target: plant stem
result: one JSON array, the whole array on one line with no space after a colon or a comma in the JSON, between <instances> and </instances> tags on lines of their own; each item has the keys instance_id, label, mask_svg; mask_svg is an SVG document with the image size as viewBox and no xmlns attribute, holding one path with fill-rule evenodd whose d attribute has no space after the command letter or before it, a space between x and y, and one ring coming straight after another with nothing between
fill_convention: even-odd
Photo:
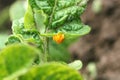
<instances>
[{"instance_id":1,"label":"plant stem","mask_svg":"<svg viewBox=\"0 0 120 80\"><path fill-rule=\"evenodd\" d=\"M47 60L49 53L49 38L45 36L44 37L44 62L47 62ZM48 33L49 29L48 31L48 28L46 28L45 33Z\"/></svg>"},{"instance_id":2,"label":"plant stem","mask_svg":"<svg viewBox=\"0 0 120 80\"><path fill-rule=\"evenodd\" d=\"M44 61L47 62L47 59L49 54L49 38L47 37L44 38ZM53 18L54 12L55 12L55 9L57 5L57 0L55 0L55 4L51 15L50 15L49 23L48 23L48 26L46 27L46 29L45 29L45 34L42 35L45 36L47 32L48 33L49 32L49 29L48 28L49 28L49 26L51 23ZM52 35L51 34L49 36L52 36L53 34ZM47 36L48 36L48 35Z\"/></svg>"},{"instance_id":3,"label":"plant stem","mask_svg":"<svg viewBox=\"0 0 120 80\"><path fill-rule=\"evenodd\" d=\"M47 62L48 55L49 53L49 38L45 37L44 40L44 62Z\"/></svg>"},{"instance_id":4,"label":"plant stem","mask_svg":"<svg viewBox=\"0 0 120 80\"><path fill-rule=\"evenodd\" d=\"M56 34L52 33L43 33L45 34L40 34L40 36L49 37L51 37Z\"/></svg>"}]
</instances>

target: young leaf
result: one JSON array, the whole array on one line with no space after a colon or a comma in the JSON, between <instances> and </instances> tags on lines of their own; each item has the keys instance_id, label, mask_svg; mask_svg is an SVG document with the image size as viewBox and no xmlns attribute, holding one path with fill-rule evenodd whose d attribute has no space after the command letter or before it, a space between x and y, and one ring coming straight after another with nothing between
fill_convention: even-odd
<instances>
[{"instance_id":1,"label":"young leaf","mask_svg":"<svg viewBox=\"0 0 120 80\"><path fill-rule=\"evenodd\" d=\"M55 0L56 2L55 6L54 4L55 9L54 13L51 14L54 14L53 17L51 25L53 29L54 28L61 26L67 22L71 22L70 21L75 19L79 19L79 17L83 12L84 11L86 6L83 6L83 4L80 4L84 1L87 3L87 0L69 0L70 1L66 0Z\"/></svg>"},{"instance_id":2,"label":"young leaf","mask_svg":"<svg viewBox=\"0 0 120 80\"><path fill-rule=\"evenodd\" d=\"M84 11L86 7L87 1L89 0L43 0L45 1L41 0L28 0L28 4L29 4L28 8L30 8L30 10L28 9L27 13L26 11L25 22L26 20L25 24L29 23L29 24L34 23L35 25L40 27L40 30L44 28L45 27L49 27L46 29L51 29L56 31L56 28L64 27L65 30L66 29L66 32L69 32L65 27L67 26L65 25L70 25L67 27L72 27L70 26L77 28L77 30L71 30L72 33L73 31L73 33L77 31L77 34L73 34L76 35L80 34L83 35L87 34L90 30L90 28L88 26L84 28L83 27L80 31L80 26L84 27L83 26L83 24L81 24L81 21L78 21L80 17L79 17ZM26 17L30 14L32 14L29 16L33 18L28 19L26 19L30 17ZM33 21L30 23L29 22L31 20ZM36 16L39 14L39 15L37 18ZM76 22L76 23L73 22L77 21ZM41 19L41 23L40 21ZM41 30L40 32L42 32ZM26 28L26 25L25 26Z\"/></svg>"},{"instance_id":3,"label":"young leaf","mask_svg":"<svg viewBox=\"0 0 120 80\"><path fill-rule=\"evenodd\" d=\"M61 32L65 34L66 38L71 38L74 37L72 38L82 36L88 34L90 32L91 28L88 26L83 24L83 22L82 24L80 20L74 20L65 24L60 28L58 28L58 32Z\"/></svg>"},{"instance_id":4,"label":"young leaf","mask_svg":"<svg viewBox=\"0 0 120 80\"><path fill-rule=\"evenodd\" d=\"M24 28L24 24L23 21L24 23L23 19L18 19L20 20L14 20L12 24L12 28L13 34L20 34Z\"/></svg>"},{"instance_id":5,"label":"young leaf","mask_svg":"<svg viewBox=\"0 0 120 80\"><path fill-rule=\"evenodd\" d=\"M66 65L64 65L56 62L52 63L54 62L50 63L44 64L40 66L36 66L34 67L28 72L24 75L20 77L19 76L19 80L83 80L80 74L75 70L71 68Z\"/></svg>"},{"instance_id":6,"label":"young leaf","mask_svg":"<svg viewBox=\"0 0 120 80\"><path fill-rule=\"evenodd\" d=\"M73 68L77 70L80 70L82 67L82 62L79 60L75 60L74 62L67 64L72 68Z\"/></svg>"},{"instance_id":7,"label":"young leaf","mask_svg":"<svg viewBox=\"0 0 120 80\"><path fill-rule=\"evenodd\" d=\"M44 14L42 10L36 10L34 14L35 19L35 23L37 28L41 33L45 33L45 26L46 28L45 24L47 20L47 16Z\"/></svg>"},{"instance_id":8,"label":"young leaf","mask_svg":"<svg viewBox=\"0 0 120 80\"><path fill-rule=\"evenodd\" d=\"M9 35L8 42L7 40L6 45L12 44L15 43L20 43L21 41L19 38L19 37L12 35L10 37Z\"/></svg>"},{"instance_id":9,"label":"young leaf","mask_svg":"<svg viewBox=\"0 0 120 80\"><path fill-rule=\"evenodd\" d=\"M39 35L40 33L35 29L25 29L24 25L23 21L24 23L23 19L19 19L21 20L14 20L12 26L12 30L15 37L16 35L18 39L17 40L22 38L22 41L24 41L28 43L31 43L38 46L39 47L43 46L42 45L41 46L42 42ZM11 40L11 38L10 38L9 37L8 44L10 42L11 43L10 39ZM13 38L12 37L12 39L13 39ZM20 41L21 41L21 40L20 39ZM13 41L13 43L14 43L14 42Z\"/></svg>"},{"instance_id":10,"label":"young leaf","mask_svg":"<svg viewBox=\"0 0 120 80\"><path fill-rule=\"evenodd\" d=\"M24 24L25 28L30 29L35 29L35 22L33 13L32 9L28 3L28 8L25 14L24 19Z\"/></svg>"},{"instance_id":11,"label":"young leaf","mask_svg":"<svg viewBox=\"0 0 120 80\"><path fill-rule=\"evenodd\" d=\"M56 32L55 30L54 32L49 34L49 33L44 36L49 36L47 37L52 36L54 37L54 35L56 35L60 33L64 35L64 40L67 41L71 41L77 38L87 34L90 32L91 28L89 26L85 25L79 20L73 20L73 21L65 23L63 26L57 29L56 28Z\"/></svg>"},{"instance_id":12,"label":"young leaf","mask_svg":"<svg viewBox=\"0 0 120 80\"><path fill-rule=\"evenodd\" d=\"M43 44L41 37L40 39L39 32L37 30L33 29L23 29L20 35L22 36L24 42L25 41L26 42L34 45L43 51L43 46L42 48Z\"/></svg>"},{"instance_id":13,"label":"young leaf","mask_svg":"<svg viewBox=\"0 0 120 80\"><path fill-rule=\"evenodd\" d=\"M20 75L21 75L27 71L32 65L35 59L39 52L34 48L30 46L22 44L16 44L8 46L0 52L0 80L12 80Z\"/></svg>"},{"instance_id":14,"label":"young leaf","mask_svg":"<svg viewBox=\"0 0 120 80\"><path fill-rule=\"evenodd\" d=\"M34 0L28 0L28 5L29 3L28 8L25 15L24 20L25 28L29 29L38 28L41 33L45 32L45 29L46 25L45 24L47 20L47 17L45 13L44 15L44 13L40 8L39 10L35 2L37 1Z\"/></svg>"}]
</instances>

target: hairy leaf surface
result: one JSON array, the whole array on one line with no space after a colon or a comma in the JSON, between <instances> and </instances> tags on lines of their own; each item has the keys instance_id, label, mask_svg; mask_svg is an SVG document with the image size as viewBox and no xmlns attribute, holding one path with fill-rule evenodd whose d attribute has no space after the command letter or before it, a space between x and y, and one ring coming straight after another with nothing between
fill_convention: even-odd
<instances>
[{"instance_id":1,"label":"hairy leaf surface","mask_svg":"<svg viewBox=\"0 0 120 80\"><path fill-rule=\"evenodd\" d=\"M83 80L80 74L75 70L71 68L66 65L64 65L56 62L52 63L54 62L50 63L44 64L42 66L38 66L34 67L28 72L24 75L19 78L19 80Z\"/></svg>"},{"instance_id":2,"label":"hairy leaf surface","mask_svg":"<svg viewBox=\"0 0 120 80\"><path fill-rule=\"evenodd\" d=\"M8 46L0 52L0 80L11 80L26 72L32 65L32 64L34 61L39 52L34 48L30 46L21 44L14 44L16 45L12 45Z\"/></svg>"}]
</instances>

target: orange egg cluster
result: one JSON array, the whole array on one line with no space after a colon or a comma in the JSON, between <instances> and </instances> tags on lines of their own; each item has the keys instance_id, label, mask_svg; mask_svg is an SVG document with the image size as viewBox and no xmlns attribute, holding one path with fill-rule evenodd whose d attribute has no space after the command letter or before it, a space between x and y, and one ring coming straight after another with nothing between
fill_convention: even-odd
<instances>
[{"instance_id":1,"label":"orange egg cluster","mask_svg":"<svg viewBox=\"0 0 120 80\"><path fill-rule=\"evenodd\" d=\"M53 38L54 41L59 44L62 42L63 42L64 38L64 34L62 33L58 33L54 35Z\"/></svg>"}]
</instances>

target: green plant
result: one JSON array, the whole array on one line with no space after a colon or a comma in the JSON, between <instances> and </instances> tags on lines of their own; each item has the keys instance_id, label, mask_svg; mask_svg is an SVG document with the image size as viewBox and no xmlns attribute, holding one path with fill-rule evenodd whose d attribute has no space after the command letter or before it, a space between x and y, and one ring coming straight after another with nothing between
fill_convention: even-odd
<instances>
[{"instance_id":1,"label":"green plant","mask_svg":"<svg viewBox=\"0 0 120 80\"><path fill-rule=\"evenodd\" d=\"M57 59L59 55L54 55L58 53L61 54L63 53L57 51L61 50L63 50L65 54L64 55L68 54L66 53L68 52L64 51L65 47L69 45L69 43L77 38L87 34L90 32L90 27L86 25L83 24L79 16L84 12L88 0L28 0L28 7L25 14L24 18L17 20L13 17L13 22L12 29L13 35L11 35L6 43L6 48L1 51L0 56L0 72L3 72L3 74L0 74L0 80L83 80L79 73L76 70L80 69L82 64L81 61L76 61L72 63L68 64L65 62L69 60L67 59L60 59L62 58ZM55 47L59 48L55 51Z\"/></svg>"}]
</instances>

